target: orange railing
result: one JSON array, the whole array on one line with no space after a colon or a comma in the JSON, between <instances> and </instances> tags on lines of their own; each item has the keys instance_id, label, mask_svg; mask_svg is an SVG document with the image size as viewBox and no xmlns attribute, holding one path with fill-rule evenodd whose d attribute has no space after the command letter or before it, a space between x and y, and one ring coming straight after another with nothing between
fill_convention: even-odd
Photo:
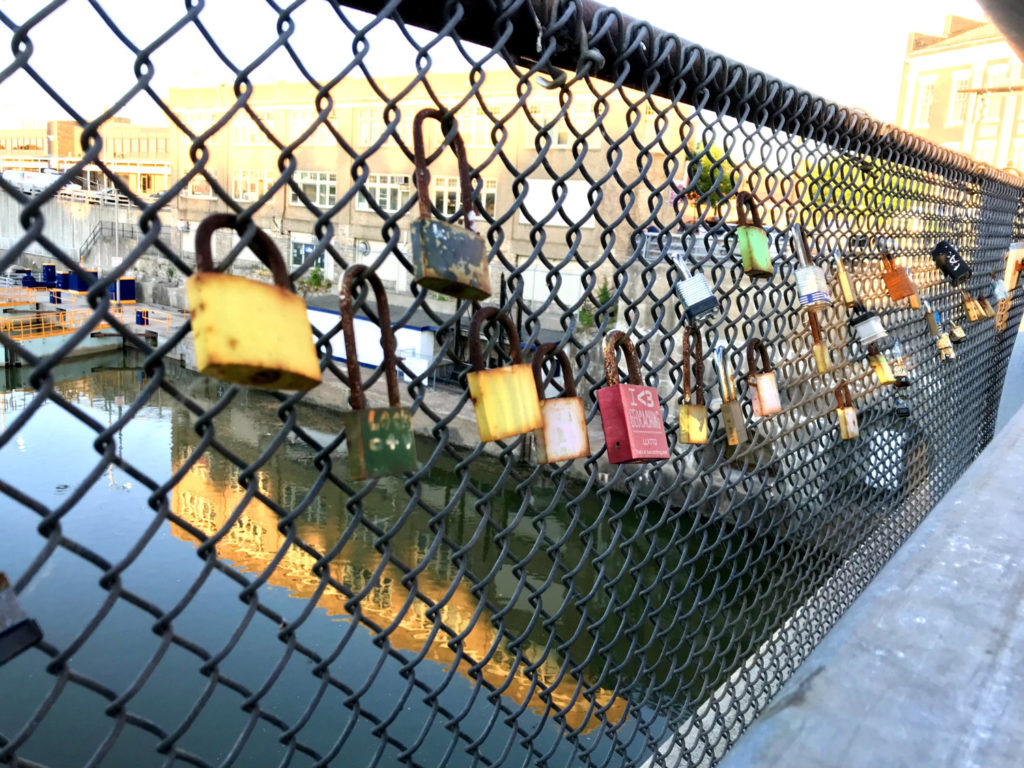
<instances>
[{"instance_id":1,"label":"orange railing","mask_svg":"<svg viewBox=\"0 0 1024 768\"><path fill-rule=\"evenodd\" d=\"M90 309L79 309L75 310L43 313L29 317L0 318L0 331L17 341L45 338L70 334L82 327L91 317L94 312ZM123 307L111 307L110 312L114 317L123 322L127 313ZM110 328L108 323L102 321L93 329L99 331ZM129 319L134 321L134 314Z\"/></svg>"},{"instance_id":2,"label":"orange railing","mask_svg":"<svg viewBox=\"0 0 1024 768\"><path fill-rule=\"evenodd\" d=\"M136 314L131 318L137 322L138 313L143 313L149 319L146 323L139 324L154 330L160 330L166 334L170 332L171 325L175 315L167 311L142 308L136 307Z\"/></svg>"},{"instance_id":3,"label":"orange railing","mask_svg":"<svg viewBox=\"0 0 1024 768\"><path fill-rule=\"evenodd\" d=\"M38 301L46 301L49 296L42 295L35 289L25 288L20 286L0 285L0 307L9 306L15 306L27 304L33 304Z\"/></svg>"}]
</instances>

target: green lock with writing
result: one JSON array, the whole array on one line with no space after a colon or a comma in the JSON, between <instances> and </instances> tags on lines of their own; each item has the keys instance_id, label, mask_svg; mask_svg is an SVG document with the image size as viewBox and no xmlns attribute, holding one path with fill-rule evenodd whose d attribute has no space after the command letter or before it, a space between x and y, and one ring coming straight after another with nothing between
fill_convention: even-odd
<instances>
[{"instance_id":1,"label":"green lock with writing","mask_svg":"<svg viewBox=\"0 0 1024 768\"><path fill-rule=\"evenodd\" d=\"M353 410L343 414L348 450L349 475L351 480L359 480L414 471L418 468L411 410L401 405L395 353L396 347L385 290L378 277L361 264L348 269L344 275L340 297L340 310L350 390L349 402ZM357 278L365 281L373 289L377 303L377 313L389 403L389 407L380 408L367 407L357 352L353 312L352 294Z\"/></svg>"},{"instance_id":2,"label":"green lock with writing","mask_svg":"<svg viewBox=\"0 0 1024 768\"><path fill-rule=\"evenodd\" d=\"M768 239L756 202L750 192L741 192L736 197L738 221L737 236L744 272L751 277L770 277L774 274ZM750 215L749 222L747 216L748 210Z\"/></svg>"}]
</instances>

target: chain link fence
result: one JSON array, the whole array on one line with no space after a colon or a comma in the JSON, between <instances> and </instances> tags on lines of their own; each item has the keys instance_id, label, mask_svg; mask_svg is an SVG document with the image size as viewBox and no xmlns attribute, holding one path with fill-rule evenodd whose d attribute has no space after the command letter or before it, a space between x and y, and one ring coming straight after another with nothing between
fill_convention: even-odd
<instances>
[{"instance_id":1,"label":"chain link fence","mask_svg":"<svg viewBox=\"0 0 1024 768\"><path fill-rule=\"evenodd\" d=\"M974 269L966 291L986 296L1022 226L1021 181L808 93L593 2L363 2L253 6L247 28L218 26L204 3L188 3L157 37L142 38L96 1L87 10L133 62L127 90L95 120L34 64L42 29L63 19L59 1L24 19L0 13L12 41L0 83L29 78L74 124L78 153L38 195L0 180L7 215L0 273L52 264L79 282L80 324L34 338L0 325L7 364L0 410L0 485L5 533L0 567L9 577L0 628L19 604L43 637L0 667L0 763L16 765L696 766L714 764L893 552L989 442L1022 304L1018 295L1002 304L1006 322L968 321L964 301L928 255L937 240L951 240ZM592 457L538 466L531 435L481 445L465 383L469 321L478 305L415 288L408 231L417 214L410 125L425 107L455 118L470 160L473 201L491 265L492 305L512 317L526 353L545 343L567 352L587 412ZM248 249L258 226L278 244L310 306L324 382L306 394L261 393L199 377L181 283L195 267L195 225L212 212L234 212L238 232L217 235L212 253L221 269L261 278ZM353 482L340 417L349 393L336 290L343 270L359 262L389 288L404 402L413 411L422 468L403 477ZM605 383L601 346L614 329L635 343L645 383L657 387L672 457L649 464L609 464L595 394ZM685 372L680 260L712 287L721 308L691 324L701 341L711 437L705 446L679 442L679 408ZM151 195L117 166L118 115L137 99L167 116L168 183ZM836 253L861 300L899 341L912 384L904 390L880 384L838 289ZM809 235L812 256L828 272L837 301L818 313L830 370L817 372L809 321L797 298L789 226L798 221ZM889 299L878 238L889 238L927 306L967 332L953 362L942 360L924 308ZM454 121L426 133L431 215L459 220ZM743 272L737 240L737 194L754 196L769 236L775 274L754 280ZM753 416L744 355L751 338L764 339L783 395L781 414ZM712 360L718 343L737 376L749 441L729 446L721 422L721 382ZM372 356L376 311L362 289L356 301L367 398L385 404L383 368ZM174 45L211 58L224 81L159 91L153 77L180 69ZM131 202L118 208L56 199L65 184L101 175ZM338 39L319 78L299 37L313 24ZM834 390L847 382L860 420L860 438L840 440ZM140 288L135 322L111 287L134 275ZM292 84L265 81L266 62L286 58L296 71ZM236 35L259 42L257 54L239 57ZM489 330L488 353L500 362L508 356ZM110 254L111 233L130 227Z\"/></svg>"}]
</instances>

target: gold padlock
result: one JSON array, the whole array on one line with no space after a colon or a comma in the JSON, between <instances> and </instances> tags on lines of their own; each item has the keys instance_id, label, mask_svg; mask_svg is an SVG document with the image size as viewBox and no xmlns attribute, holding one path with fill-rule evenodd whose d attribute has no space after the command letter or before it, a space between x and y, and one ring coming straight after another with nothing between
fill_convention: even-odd
<instances>
[{"instance_id":1,"label":"gold padlock","mask_svg":"<svg viewBox=\"0 0 1024 768\"><path fill-rule=\"evenodd\" d=\"M972 297L964 291L961 291L964 309L966 310L968 320L973 323L979 321L983 315L983 310L979 303Z\"/></svg>"},{"instance_id":2,"label":"gold padlock","mask_svg":"<svg viewBox=\"0 0 1024 768\"><path fill-rule=\"evenodd\" d=\"M812 350L813 356L818 373L827 373L830 367L829 350L826 339L823 336L816 309L808 308L806 311L809 325L811 330L813 343Z\"/></svg>"},{"instance_id":3,"label":"gold padlock","mask_svg":"<svg viewBox=\"0 0 1024 768\"><path fill-rule=\"evenodd\" d=\"M257 228L251 246L254 253L272 272L274 285L214 271L210 240L213 232L221 228L237 228L234 214L213 214L202 221L195 232L197 271L185 281L198 369L200 373L226 382L259 388L289 390L309 390L321 382L321 373L305 302L292 291L287 269L278 249L264 231Z\"/></svg>"},{"instance_id":4,"label":"gold padlock","mask_svg":"<svg viewBox=\"0 0 1024 768\"><path fill-rule=\"evenodd\" d=\"M841 439L846 440L859 438L859 426L856 409L853 404L848 384L844 382L834 389L838 405L835 411L837 416Z\"/></svg>"},{"instance_id":5,"label":"gold padlock","mask_svg":"<svg viewBox=\"0 0 1024 768\"><path fill-rule=\"evenodd\" d=\"M549 342L536 350L532 363L532 369L543 419L543 428L533 432L535 441L538 463L545 464L575 459L590 456L589 438L583 399L578 397L569 359L564 350L558 350L557 345ZM563 397L547 399L544 395L543 362L553 354L560 365L563 379Z\"/></svg>"},{"instance_id":6,"label":"gold padlock","mask_svg":"<svg viewBox=\"0 0 1024 768\"><path fill-rule=\"evenodd\" d=\"M506 315L493 306L478 310L473 316L469 331L470 358L473 371L467 374L467 383L474 406L481 441L485 442L503 439L541 429L544 423L531 366L522 363L519 338L514 325ZM508 337L512 365L485 371L485 364L480 340L483 323L493 318L504 328Z\"/></svg>"},{"instance_id":7,"label":"gold padlock","mask_svg":"<svg viewBox=\"0 0 1024 768\"><path fill-rule=\"evenodd\" d=\"M896 379L893 370L885 356L877 345L873 343L868 345L868 360L878 380L881 385L895 385Z\"/></svg>"},{"instance_id":8,"label":"gold padlock","mask_svg":"<svg viewBox=\"0 0 1024 768\"><path fill-rule=\"evenodd\" d=\"M683 361L682 373L683 383L683 398L679 406L680 443L688 444L707 444L709 435L708 414L704 394L703 352L701 335L697 329L688 327L684 329L681 349ZM690 373L691 369L691 335L693 339L692 350L692 372L694 380L694 402L691 403Z\"/></svg>"},{"instance_id":9,"label":"gold padlock","mask_svg":"<svg viewBox=\"0 0 1024 768\"><path fill-rule=\"evenodd\" d=\"M767 348L762 339L756 337L749 340L746 351L748 366L748 384L750 391L753 413L755 417L769 416L781 412L781 401L775 372L772 368ZM761 362L761 371L757 370L756 356L759 352Z\"/></svg>"}]
</instances>

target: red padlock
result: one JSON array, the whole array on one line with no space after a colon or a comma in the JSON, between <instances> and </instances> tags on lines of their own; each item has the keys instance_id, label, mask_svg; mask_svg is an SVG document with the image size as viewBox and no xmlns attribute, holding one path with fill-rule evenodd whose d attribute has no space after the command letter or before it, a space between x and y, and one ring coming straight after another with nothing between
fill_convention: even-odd
<instances>
[{"instance_id":1,"label":"red padlock","mask_svg":"<svg viewBox=\"0 0 1024 768\"><path fill-rule=\"evenodd\" d=\"M641 463L670 458L668 442L657 388L642 385L640 366L634 346L623 331L613 331L606 341L604 358L607 386L597 391L597 399L610 463ZM629 384L620 384L615 352L617 347L623 348L629 375Z\"/></svg>"}]
</instances>

